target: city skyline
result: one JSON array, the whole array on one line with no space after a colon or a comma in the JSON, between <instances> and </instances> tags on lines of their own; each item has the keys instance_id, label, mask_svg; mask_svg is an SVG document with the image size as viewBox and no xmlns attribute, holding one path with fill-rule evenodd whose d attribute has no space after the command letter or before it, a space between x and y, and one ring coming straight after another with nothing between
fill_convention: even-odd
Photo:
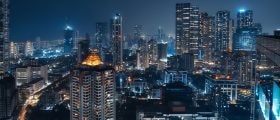
<instances>
[{"instance_id":1,"label":"city skyline","mask_svg":"<svg viewBox=\"0 0 280 120\"><path fill-rule=\"evenodd\" d=\"M277 1L251 0L246 1L236 0L171 0L140 0L123 0L119 1L109 0L100 1L84 0L50 0L46 1L30 0L16 2L15 0L0 0L0 120L139 120L280 120L280 29L276 28L279 24Z\"/></svg>"},{"instance_id":2,"label":"city skyline","mask_svg":"<svg viewBox=\"0 0 280 120\"><path fill-rule=\"evenodd\" d=\"M175 14L174 14L176 3L181 2L191 2L193 5L198 6L200 11L209 13L210 16L215 16L216 12L220 10L228 10L231 12L231 16L235 21L236 26L236 20L237 12L241 9L253 10L254 14L254 23L262 23L264 33L272 34L272 31L280 27L279 23L277 23L280 17L276 16L271 16L271 14L276 14L279 9L277 6L280 2L276 0L269 0L270 2L259 0L252 2L253 1L231 0L228 1L218 0L205 1L201 0L178 0L170 1L166 0L162 2L158 0L149 1L145 0L139 1L131 1L125 0L116 2L116 1L107 0L103 1L95 1L85 0L81 1L71 0L63 0L57 1L53 0L43 1L30 0L26 1L19 1L11 0L10 17L11 25L10 34L11 41L18 41L35 40L36 37L40 37L45 40L63 39L63 29L67 24L72 26L75 30L79 30L82 37L86 32L95 33L96 22L109 22L110 19L114 14L119 13L123 16L123 21L127 23L124 26L124 33L126 34L132 32L132 26L139 24L144 25L144 32L155 34L159 26L161 26L165 33L175 35ZM210 7L209 4L213 4ZM53 9L49 9L50 6ZM26 28L31 28L27 30ZM265 19L270 18L272 19Z\"/></svg>"}]
</instances>

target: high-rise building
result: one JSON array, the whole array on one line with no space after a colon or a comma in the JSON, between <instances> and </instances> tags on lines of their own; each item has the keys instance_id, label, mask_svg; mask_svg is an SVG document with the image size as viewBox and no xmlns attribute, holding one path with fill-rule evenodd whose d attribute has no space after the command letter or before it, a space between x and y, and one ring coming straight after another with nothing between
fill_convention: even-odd
<instances>
[{"instance_id":1,"label":"high-rise building","mask_svg":"<svg viewBox=\"0 0 280 120\"><path fill-rule=\"evenodd\" d=\"M32 56L33 54L33 43L29 41L28 40L25 44L25 56Z\"/></svg>"},{"instance_id":2,"label":"high-rise building","mask_svg":"<svg viewBox=\"0 0 280 120\"><path fill-rule=\"evenodd\" d=\"M158 63L157 62L157 55L158 57L157 50L158 50L157 47L157 43L155 39L150 39L152 40L149 40L147 44L148 44L147 47L148 52L147 55L148 53L149 62L147 63L152 64Z\"/></svg>"},{"instance_id":3,"label":"high-rise building","mask_svg":"<svg viewBox=\"0 0 280 120\"><path fill-rule=\"evenodd\" d=\"M101 59L97 53L92 53L79 65L75 68L72 74L73 75L71 83L71 112L70 119L73 120L112 120L116 119L115 116L115 82L114 71L112 67L104 65Z\"/></svg>"},{"instance_id":4,"label":"high-rise building","mask_svg":"<svg viewBox=\"0 0 280 120\"><path fill-rule=\"evenodd\" d=\"M74 41L75 43L74 38L74 32L72 27L70 26L66 26L66 28L64 30L64 51L65 53L69 53L72 52L72 51L74 47Z\"/></svg>"},{"instance_id":5,"label":"high-rise building","mask_svg":"<svg viewBox=\"0 0 280 120\"><path fill-rule=\"evenodd\" d=\"M200 50L202 54L200 57L204 60L210 60L210 57L211 59L213 53L212 50L212 43L214 42L215 36L215 17L211 16L210 16L206 13L201 13L200 15L201 19L200 23L201 37L201 43Z\"/></svg>"},{"instance_id":6,"label":"high-rise building","mask_svg":"<svg viewBox=\"0 0 280 120\"><path fill-rule=\"evenodd\" d=\"M229 45L231 30L232 29L230 25L231 24L230 13L229 11L218 11L216 15L216 28L215 26L216 32L216 36L214 44L214 48L216 52L223 51L225 51L229 49Z\"/></svg>"},{"instance_id":7,"label":"high-rise building","mask_svg":"<svg viewBox=\"0 0 280 120\"><path fill-rule=\"evenodd\" d=\"M143 33L143 25L137 25L133 26L132 30L133 28L133 41L130 41L133 43L129 45L132 45L137 43L138 45L138 49L141 45L142 40L143 41L142 37Z\"/></svg>"},{"instance_id":8,"label":"high-rise building","mask_svg":"<svg viewBox=\"0 0 280 120\"><path fill-rule=\"evenodd\" d=\"M193 6L189 3L179 3L177 4L176 5L176 54L180 55L184 53L193 53L196 60L198 57L198 51L200 36L200 26L199 28L200 22L199 23L200 19L199 11L198 7L194 6Z\"/></svg>"},{"instance_id":9,"label":"high-rise building","mask_svg":"<svg viewBox=\"0 0 280 120\"><path fill-rule=\"evenodd\" d=\"M19 55L16 54L18 54L16 46L14 42L11 42L10 45L10 56L11 58L15 58Z\"/></svg>"},{"instance_id":10,"label":"high-rise building","mask_svg":"<svg viewBox=\"0 0 280 120\"><path fill-rule=\"evenodd\" d=\"M109 29L108 24L107 22L97 22L96 25L96 41L95 45L96 49L101 50L102 47L108 48L110 45L109 41L108 40L109 37L108 30Z\"/></svg>"},{"instance_id":11,"label":"high-rise building","mask_svg":"<svg viewBox=\"0 0 280 120\"><path fill-rule=\"evenodd\" d=\"M245 28L249 28L253 27L253 11L251 10L240 9L237 14L237 29Z\"/></svg>"},{"instance_id":12,"label":"high-rise building","mask_svg":"<svg viewBox=\"0 0 280 120\"><path fill-rule=\"evenodd\" d=\"M120 14L116 14L112 20L111 29L111 35L112 43L113 47L112 45L113 60L113 64L117 71L121 71L123 68L123 31L122 20L122 16Z\"/></svg>"},{"instance_id":13,"label":"high-rise building","mask_svg":"<svg viewBox=\"0 0 280 120\"><path fill-rule=\"evenodd\" d=\"M161 43L157 44L158 51L157 49L158 53L157 56L159 61L162 60L166 60L167 58L167 43Z\"/></svg>"},{"instance_id":14,"label":"high-rise building","mask_svg":"<svg viewBox=\"0 0 280 120\"><path fill-rule=\"evenodd\" d=\"M3 79L5 72L6 72L9 65L9 32L9 16L8 18L9 12L9 7L8 9L9 4L9 0L1 0L0 3L1 4L0 9L0 15L1 13L0 20L0 38L0 80Z\"/></svg>"},{"instance_id":15,"label":"high-rise building","mask_svg":"<svg viewBox=\"0 0 280 120\"><path fill-rule=\"evenodd\" d=\"M236 32L234 36L233 49L235 51L256 51L256 36L257 34L261 34L261 28L258 28L262 26L260 25L253 26L256 24L253 24L253 11L249 10L246 10L242 9L238 11L237 16L237 27Z\"/></svg>"},{"instance_id":16,"label":"high-rise building","mask_svg":"<svg viewBox=\"0 0 280 120\"><path fill-rule=\"evenodd\" d=\"M246 27L238 29L237 30L234 36L233 49L235 51L256 51L256 40L257 30L254 28L244 28Z\"/></svg>"}]
</instances>

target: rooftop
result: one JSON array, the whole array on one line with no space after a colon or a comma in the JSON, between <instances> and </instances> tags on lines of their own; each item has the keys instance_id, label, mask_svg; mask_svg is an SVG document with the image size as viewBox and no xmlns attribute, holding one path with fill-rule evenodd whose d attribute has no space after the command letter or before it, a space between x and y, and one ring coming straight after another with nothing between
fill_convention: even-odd
<instances>
[{"instance_id":1,"label":"rooftop","mask_svg":"<svg viewBox=\"0 0 280 120\"><path fill-rule=\"evenodd\" d=\"M82 65L92 66L96 66L104 64L103 63L99 55L97 54L99 53L94 53L96 52L92 53L82 62Z\"/></svg>"}]
</instances>

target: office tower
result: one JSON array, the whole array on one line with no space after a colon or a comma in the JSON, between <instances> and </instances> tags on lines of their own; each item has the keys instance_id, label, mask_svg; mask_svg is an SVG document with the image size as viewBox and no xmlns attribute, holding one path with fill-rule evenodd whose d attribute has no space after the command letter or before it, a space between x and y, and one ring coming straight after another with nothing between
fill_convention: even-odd
<instances>
[{"instance_id":1,"label":"office tower","mask_svg":"<svg viewBox=\"0 0 280 120\"><path fill-rule=\"evenodd\" d=\"M8 9L9 4L9 0L1 0L0 3L1 4L0 8L0 12L1 16L0 17L0 35L1 33L0 40L0 80L3 79L4 75L8 68L9 64L9 31L9 7Z\"/></svg>"},{"instance_id":2,"label":"office tower","mask_svg":"<svg viewBox=\"0 0 280 120\"><path fill-rule=\"evenodd\" d=\"M28 40L25 44L25 56L32 56L33 54L33 43L29 41Z\"/></svg>"},{"instance_id":3,"label":"office tower","mask_svg":"<svg viewBox=\"0 0 280 120\"><path fill-rule=\"evenodd\" d=\"M122 16L120 14L116 14L114 18L112 19L111 30L112 46L113 44L112 48L113 58L113 64L117 71L121 71L123 68L123 35Z\"/></svg>"},{"instance_id":4,"label":"office tower","mask_svg":"<svg viewBox=\"0 0 280 120\"><path fill-rule=\"evenodd\" d=\"M149 40L147 44L148 44L147 47L148 52L147 55L148 53L149 62L147 63L152 64L158 63L157 62L157 54L158 56L157 52L158 48L157 50L157 43L155 39L150 39L152 40Z\"/></svg>"},{"instance_id":5,"label":"office tower","mask_svg":"<svg viewBox=\"0 0 280 120\"><path fill-rule=\"evenodd\" d=\"M179 68L183 70L188 71L188 74L192 74L194 70L194 55L191 53L185 53L181 55L179 61L179 66L180 64Z\"/></svg>"},{"instance_id":6,"label":"office tower","mask_svg":"<svg viewBox=\"0 0 280 120\"><path fill-rule=\"evenodd\" d=\"M200 38L199 17L200 19L198 7L194 6L193 6L189 3L179 3L177 4L176 5L176 52L179 56L180 55L184 53L194 53L196 60L198 55L199 40Z\"/></svg>"},{"instance_id":7,"label":"office tower","mask_svg":"<svg viewBox=\"0 0 280 120\"><path fill-rule=\"evenodd\" d=\"M253 27L253 11L250 10L240 9L237 14L237 29L245 28L249 28Z\"/></svg>"},{"instance_id":8,"label":"office tower","mask_svg":"<svg viewBox=\"0 0 280 120\"><path fill-rule=\"evenodd\" d=\"M7 120L12 119L13 115L12 114L15 108L16 104L16 94L15 79L11 77L4 77L4 78L0 80L0 112L0 119L3 120Z\"/></svg>"},{"instance_id":9,"label":"office tower","mask_svg":"<svg viewBox=\"0 0 280 120\"><path fill-rule=\"evenodd\" d=\"M74 42L75 42L74 38L75 40L74 36L75 38L73 28L70 26L66 26L66 28L64 30L64 52L67 53L71 53L74 47Z\"/></svg>"},{"instance_id":10,"label":"office tower","mask_svg":"<svg viewBox=\"0 0 280 120\"><path fill-rule=\"evenodd\" d=\"M202 57L200 58L207 61L211 59L209 58L212 58L212 53L213 55L212 48L212 43L214 42L215 36L215 17L211 16L210 16L206 13L201 13L200 16L201 22L200 20L201 37L201 43L200 50L202 54L200 57Z\"/></svg>"},{"instance_id":11,"label":"office tower","mask_svg":"<svg viewBox=\"0 0 280 120\"><path fill-rule=\"evenodd\" d=\"M159 61L162 60L166 60L167 58L167 44L165 43L158 43L157 48L158 48L157 52L158 50L158 55L157 53L158 57L157 55Z\"/></svg>"},{"instance_id":12,"label":"office tower","mask_svg":"<svg viewBox=\"0 0 280 120\"><path fill-rule=\"evenodd\" d=\"M240 51L247 51L251 52L256 51L256 40L257 30L254 28L244 28L246 27L238 29L237 28L234 38L233 49L235 52Z\"/></svg>"},{"instance_id":13,"label":"office tower","mask_svg":"<svg viewBox=\"0 0 280 120\"><path fill-rule=\"evenodd\" d=\"M91 53L82 63L75 68L72 74L73 75L71 83L71 113L70 119L73 120L112 120L116 119L115 116L115 82L114 71L112 67L104 65L101 59L97 53Z\"/></svg>"},{"instance_id":14,"label":"office tower","mask_svg":"<svg viewBox=\"0 0 280 120\"><path fill-rule=\"evenodd\" d=\"M108 24L107 22L97 22L96 25L96 41L95 45L96 49L98 49L100 52L101 48L109 48L110 44L108 38L109 37L108 30L109 29Z\"/></svg>"},{"instance_id":15,"label":"office tower","mask_svg":"<svg viewBox=\"0 0 280 120\"><path fill-rule=\"evenodd\" d=\"M17 51L16 46L14 42L10 42L10 58L11 58L15 59L17 56Z\"/></svg>"},{"instance_id":16,"label":"office tower","mask_svg":"<svg viewBox=\"0 0 280 120\"><path fill-rule=\"evenodd\" d=\"M132 40L130 44L132 47L133 44L137 44L139 49L139 47L140 47L143 40L142 38L143 32L143 25L136 25L132 27L133 33L133 42Z\"/></svg>"},{"instance_id":17,"label":"office tower","mask_svg":"<svg viewBox=\"0 0 280 120\"><path fill-rule=\"evenodd\" d=\"M48 75L48 66L46 65L31 65L24 67L20 67L16 68L15 75L16 82L16 86L20 86L25 84L28 83L29 83L36 79L41 78L43 79L44 83L48 83L49 82Z\"/></svg>"},{"instance_id":18,"label":"office tower","mask_svg":"<svg viewBox=\"0 0 280 120\"><path fill-rule=\"evenodd\" d=\"M216 32L216 36L215 40L214 45L215 52L220 52L225 51L229 49L230 34L231 29L232 29L230 25L231 24L230 13L229 11L218 11L216 15L216 28L215 26Z\"/></svg>"}]
</instances>

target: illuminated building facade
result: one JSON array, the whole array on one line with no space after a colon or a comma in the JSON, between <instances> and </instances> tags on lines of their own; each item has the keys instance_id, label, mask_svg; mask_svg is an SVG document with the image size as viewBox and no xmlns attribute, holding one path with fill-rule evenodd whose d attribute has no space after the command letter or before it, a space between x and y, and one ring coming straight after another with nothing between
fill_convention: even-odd
<instances>
[{"instance_id":1,"label":"illuminated building facade","mask_svg":"<svg viewBox=\"0 0 280 120\"><path fill-rule=\"evenodd\" d=\"M248 28L252 28L253 26L253 11L251 10L240 9L237 14L237 29Z\"/></svg>"},{"instance_id":2,"label":"illuminated building facade","mask_svg":"<svg viewBox=\"0 0 280 120\"><path fill-rule=\"evenodd\" d=\"M233 50L236 51L247 51L251 52L256 51L256 40L257 30L254 28L240 28L239 30L238 28L235 34L233 46Z\"/></svg>"},{"instance_id":3,"label":"illuminated building facade","mask_svg":"<svg viewBox=\"0 0 280 120\"><path fill-rule=\"evenodd\" d=\"M216 28L215 26L216 32L214 46L215 52L220 52L228 50L230 45L229 42L231 38L230 38L232 30L231 21L232 23L230 16L230 12L228 11L218 11L216 15Z\"/></svg>"},{"instance_id":4,"label":"illuminated building facade","mask_svg":"<svg viewBox=\"0 0 280 120\"><path fill-rule=\"evenodd\" d=\"M200 37L200 22L199 8L195 6L193 6L189 3L180 3L176 4L176 54L180 55L184 53L193 53L195 57L195 59L198 59L198 49L200 42L199 43Z\"/></svg>"},{"instance_id":5,"label":"illuminated building facade","mask_svg":"<svg viewBox=\"0 0 280 120\"><path fill-rule=\"evenodd\" d=\"M166 71L165 69L165 75L164 82L162 83L169 84L167 83L181 82L185 84L186 85L187 85L189 81L188 80L188 71L173 70L171 69L172 70L167 69Z\"/></svg>"},{"instance_id":6,"label":"illuminated building facade","mask_svg":"<svg viewBox=\"0 0 280 120\"><path fill-rule=\"evenodd\" d=\"M112 44L113 46L112 45L113 60L113 64L117 71L121 71L123 68L123 31L122 20L122 16L120 14L116 14L112 20L111 31Z\"/></svg>"},{"instance_id":7,"label":"illuminated building facade","mask_svg":"<svg viewBox=\"0 0 280 120\"><path fill-rule=\"evenodd\" d=\"M74 48L75 41L73 28L70 26L66 26L64 30L64 51L65 53L69 53L72 52L72 51Z\"/></svg>"},{"instance_id":8,"label":"illuminated building facade","mask_svg":"<svg viewBox=\"0 0 280 120\"><path fill-rule=\"evenodd\" d=\"M33 54L33 43L29 41L28 40L25 44L25 56L32 56Z\"/></svg>"},{"instance_id":9,"label":"illuminated building facade","mask_svg":"<svg viewBox=\"0 0 280 120\"><path fill-rule=\"evenodd\" d=\"M271 99L270 96L271 96L269 92L271 91L271 89L264 85L258 85L258 97L259 103L261 110L263 119L266 120L270 120L271 118L271 101L270 103Z\"/></svg>"},{"instance_id":10,"label":"illuminated building facade","mask_svg":"<svg viewBox=\"0 0 280 120\"><path fill-rule=\"evenodd\" d=\"M9 0L1 0L0 3L1 4L0 9L0 15L1 13L0 20L0 39L0 80L3 79L4 75L8 68L9 64L9 31L9 6Z\"/></svg>"},{"instance_id":11,"label":"illuminated building facade","mask_svg":"<svg viewBox=\"0 0 280 120\"><path fill-rule=\"evenodd\" d=\"M48 67L47 65L43 65L41 66L34 66L20 67L16 68L16 74L15 72L16 80L16 86L20 86L25 84L28 83L29 83L36 79L41 78L43 79L44 83L48 83L49 82L48 79Z\"/></svg>"},{"instance_id":12,"label":"illuminated building facade","mask_svg":"<svg viewBox=\"0 0 280 120\"><path fill-rule=\"evenodd\" d=\"M273 90L272 105L273 118L276 120L280 119L280 83L279 81L275 81L273 84Z\"/></svg>"},{"instance_id":13,"label":"illuminated building facade","mask_svg":"<svg viewBox=\"0 0 280 120\"><path fill-rule=\"evenodd\" d=\"M259 34L257 29L253 27L253 11L249 10L246 10L242 9L238 11L237 16L237 27L236 32L234 36L233 50L236 51L256 51L256 35ZM258 29L260 29L259 27Z\"/></svg>"},{"instance_id":14,"label":"illuminated building facade","mask_svg":"<svg viewBox=\"0 0 280 120\"><path fill-rule=\"evenodd\" d=\"M72 74L73 74L71 82L71 112L70 119L73 120L115 120L115 98L114 100L115 94L115 84L114 71L111 67L103 65L101 59L97 53L92 53L77 67L75 69Z\"/></svg>"},{"instance_id":15,"label":"illuminated building facade","mask_svg":"<svg viewBox=\"0 0 280 120\"><path fill-rule=\"evenodd\" d=\"M10 45L10 57L13 58L17 58L18 55L16 46L14 42L11 42Z\"/></svg>"},{"instance_id":16,"label":"illuminated building facade","mask_svg":"<svg viewBox=\"0 0 280 120\"><path fill-rule=\"evenodd\" d=\"M152 40L149 40L147 44L149 44L147 46L148 54L149 62L148 60L149 64L153 64L157 63L157 54L158 56L157 52L158 48L157 50L157 43L155 39L150 39Z\"/></svg>"},{"instance_id":17,"label":"illuminated building facade","mask_svg":"<svg viewBox=\"0 0 280 120\"><path fill-rule=\"evenodd\" d=\"M215 38L215 17L211 16L210 16L206 13L200 13L200 24L201 36L200 53L200 59L206 60L207 61L211 59L212 57L213 52L211 51L213 50L212 45Z\"/></svg>"}]
</instances>

